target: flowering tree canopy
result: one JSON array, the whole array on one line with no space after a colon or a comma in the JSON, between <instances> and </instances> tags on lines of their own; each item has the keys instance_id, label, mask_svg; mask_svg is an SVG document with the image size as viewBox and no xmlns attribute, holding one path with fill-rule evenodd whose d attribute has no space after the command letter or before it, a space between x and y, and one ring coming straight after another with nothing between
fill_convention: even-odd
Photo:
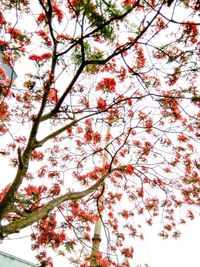
<instances>
[{"instance_id":1,"label":"flowering tree canopy","mask_svg":"<svg viewBox=\"0 0 200 267\"><path fill-rule=\"evenodd\" d=\"M200 65L200 49L198 16L200 7L198 0L169 1L153 0L42 0L34 1L2 0L0 14L0 106L1 162L8 162L7 168L2 175L3 185L0 195L0 238L4 239L28 226L32 226L32 248L38 251L38 259L46 266L54 266L44 251L48 246L64 255L76 250L77 258L69 256L73 266L89 266L93 226L96 221L101 218L107 237L108 254L97 254L98 266L130 266L129 261L134 255L134 248L126 243L127 238L143 237L137 226L135 217L142 215L150 226L159 214L162 219L162 229L159 234L164 238L180 236L178 226L194 218L191 206L200 204L200 156L198 151L200 136L200 94L198 90ZM15 81L7 74L3 65L14 66L19 79Z\"/></svg>"}]
</instances>

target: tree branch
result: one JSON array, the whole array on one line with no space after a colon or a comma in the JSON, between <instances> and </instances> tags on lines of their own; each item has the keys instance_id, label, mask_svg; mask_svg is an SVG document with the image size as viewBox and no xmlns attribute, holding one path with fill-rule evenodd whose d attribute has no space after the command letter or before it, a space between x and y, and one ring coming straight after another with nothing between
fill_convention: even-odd
<instances>
[{"instance_id":1,"label":"tree branch","mask_svg":"<svg viewBox=\"0 0 200 267\"><path fill-rule=\"evenodd\" d=\"M122 167L115 168L111 170L110 170L105 174L93 185L87 189L79 192L70 192L56 198L47 203L47 204L38 210L33 212L33 213L26 215L26 217L12 222L10 224L3 226L0 227L0 235L1 237L5 237L7 235L17 232L26 227L31 225L46 216L50 212L57 206L62 203L67 201L72 200L72 201L81 199L95 191L113 171L123 171L125 167L126 166L120 166Z\"/></svg>"},{"instance_id":2,"label":"tree branch","mask_svg":"<svg viewBox=\"0 0 200 267\"><path fill-rule=\"evenodd\" d=\"M41 140L36 143L35 147L40 147L46 142L52 138L53 138L65 131L70 128L76 124L77 124L78 121L80 121L80 119L78 120L74 120L70 123L67 125L65 125L65 126L50 134Z\"/></svg>"},{"instance_id":3,"label":"tree branch","mask_svg":"<svg viewBox=\"0 0 200 267\"><path fill-rule=\"evenodd\" d=\"M102 183L110 174L112 172L108 172L102 176L96 183L87 189L79 192L68 193L58 197L57 198L52 200L45 205L45 206L34 212L24 218L15 221L5 226L2 226L0 229L1 236L4 235L8 235L17 232L26 227L36 222L44 217L50 212L57 206L62 203L66 201L73 200L77 200L83 198L96 190ZM114 171L119 170L119 168L117 169L111 170Z\"/></svg>"}]
</instances>

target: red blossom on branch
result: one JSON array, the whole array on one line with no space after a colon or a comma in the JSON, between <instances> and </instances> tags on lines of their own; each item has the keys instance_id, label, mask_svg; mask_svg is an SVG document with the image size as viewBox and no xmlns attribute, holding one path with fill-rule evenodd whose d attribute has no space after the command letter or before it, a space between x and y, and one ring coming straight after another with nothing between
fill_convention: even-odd
<instances>
[{"instance_id":1,"label":"red blossom on branch","mask_svg":"<svg viewBox=\"0 0 200 267\"><path fill-rule=\"evenodd\" d=\"M197 43L198 39L197 37L198 37L199 32L197 24L193 21L187 21L184 25L185 28L186 40L191 42L193 44Z\"/></svg>"},{"instance_id":2,"label":"red blossom on branch","mask_svg":"<svg viewBox=\"0 0 200 267\"><path fill-rule=\"evenodd\" d=\"M40 161L43 160L44 156L44 155L41 151L37 151L35 149L32 153L32 159Z\"/></svg>"},{"instance_id":3,"label":"red blossom on branch","mask_svg":"<svg viewBox=\"0 0 200 267\"><path fill-rule=\"evenodd\" d=\"M136 4L136 0L124 0L123 2L123 6L127 8L130 7L134 6Z\"/></svg>"},{"instance_id":4,"label":"red blossom on branch","mask_svg":"<svg viewBox=\"0 0 200 267\"><path fill-rule=\"evenodd\" d=\"M57 91L55 88L51 88L49 91L48 96L49 100L53 103L57 103L58 102L58 98Z\"/></svg>"},{"instance_id":5,"label":"red blossom on branch","mask_svg":"<svg viewBox=\"0 0 200 267\"><path fill-rule=\"evenodd\" d=\"M189 140L189 138L183 134L180 134L178 137L178 141L181 142L185 142Z\"/></svg>"},{"instance_id":6,"label":"red blossom on branch","mask_svg":"<svg viewBox=\"0 0 200 267\"><path fill-rule=\"evenodd\" d=\"M31 60L35 60L34 61L38 62L50 59L52 56L52 54L50 53L45 53L39 56L34 54L29 56L30 61Z\"/></svg>"},{"instance_id":7,"label":"red blossom on branch","mask_svg":"<svg viewBox=\"0 0 200 267\"><path fill-rule=\"evenodd\" d=\"M124 173L127 174L132 175L133 174L135 169L133 165L129 164L125 167Z\"/></svg>"},{"instance_id":8,"label":"red blossom on branch","mask_svg":"<svg viewBox=\"0 0 200 267\"><path fill-rule=\"evenodd\" d=\"M37 33L39 37L40 36L44 41L44 42L47 46L51 46L52 44L52 43L48 35L45 31L41 30L40 29Z\"/></svg>"},{"instance_id":9,"label":"red blossom on branch","mask_svg":"<svg viewBox=\"0 0 200 267\"><path fill-rule=\"evenodd\" d=\"M97 90L101 90L107 92L114 93L115 91L116 86L116 82L114 78L103 78L103 80L97 84L96 89Z\"/></svg>"},{"instance_id":10,"label":"red blossom on branch","mask_svg":"<svg viewBox=\"0 0 200 267\"><path fill-rule=\"evenodd\" d=\"M8 109L9 107L6 103L2 101L1 103L0 101L0 120L3 121L8 121L9 119L10 113Z\"/></svg>"},{"instance_id":11,"label":"red blossom on branch","mask_svg":"<svg viewBox=\"0 0 200 267\"><path fill-rule=\"evenodd\" d=\"M12 37L13 38L15 39L23 37L22 36L22 32L18 29L11 27L9 27L8 30L8 32Z\"/></svg>"},{"instance_id":12,"label":"red blossom on branch","mask_svg":"<svg viewBox=\"0 0 200 267\"><path fill-rule=\"evenodd\" d=\"M97 106L100 111L103 111L108 108L107 107L106 101L101 98L97 100Z\"/></svg>"},{"instance_id":13,"label":"red blossom on branch","mask_svg":"<svg viewBox=\"0 0 200 267\"><path fill-rule=\"evenodd\" d=\"M121 253L123 253L121 254L128 258L133 258L134 249L132 248L123 248Z\"/></svg>"},{"instance_id":14,"label":"red blossom on branch","mask_svg":"<svg viewBox=\"0 0 200 267\"><path fill-rule=\"evenodd\" d=\"M46 20L46 15L43 13L39 14L39 15L36 20L37 20L38 24L39 24Z\"/></svg>"},{"instance_id":15,"label":"red blossom on branch","mask_svg":"<svg viewBox=\"0 0 200 267\"><path fill-rule=\"evenodd\" d=\"M58 5L54 3L52 6L53 10L56 15L58 19L58 22L61 23L63 19L63 14L62 10L58 7Z\"/></svg>"}]
</instances>

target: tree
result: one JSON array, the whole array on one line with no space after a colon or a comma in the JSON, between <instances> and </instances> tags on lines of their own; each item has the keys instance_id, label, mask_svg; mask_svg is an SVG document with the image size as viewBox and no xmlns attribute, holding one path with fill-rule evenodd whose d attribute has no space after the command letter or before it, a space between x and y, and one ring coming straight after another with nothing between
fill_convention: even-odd
<instances>
[{"instance_id":1,"label":"tree","mask_svg":"<svg viewBox=\"0 0 200 267\"><path fill-rule=\"evenodd\" d=\"M53 266L45 252L46 246L63 253L74 251L81 253L79 258L71 258L71 262L76 266L88 266L91 249L91 226L101 218L107 238L109 252L105 254L97 253L98 266L130 266L129 261L133 256L135 250L124 241L128 238L142 237L135 220L136 215L143 215L150 226L158 215L162 216L163 225L160 234L163 238L180 236L178 225L194 218L191 207L200 203L199 147L200 127L200 96L198 91L199 77L199 61L198 18L199 2L193 0L183 1L87 0L65 0L11 1L3 0L1 5L0 20L0 39L1 59L4 64L14 67L24 84L17 85L6 74L4 68L0 68L1 79L0 128L2 142L0 153L7 161L16 174L12 180L4 174L4 180L10 181L2 190L0 196L0 234L2 240L26 227L33 225L32 230L33 249L38 250L38 259L46 266ZM179 209L184 209L184 214L180 215Z\"/></svg>"}]
</instances>

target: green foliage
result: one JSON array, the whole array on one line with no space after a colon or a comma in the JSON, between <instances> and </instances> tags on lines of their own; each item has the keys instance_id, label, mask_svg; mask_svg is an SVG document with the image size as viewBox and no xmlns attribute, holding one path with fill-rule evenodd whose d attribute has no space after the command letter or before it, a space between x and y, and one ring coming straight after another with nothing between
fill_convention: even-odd
<instances>
[{"instance_id":1,"label":"green foliage","mask_svg":"<svg viewBox=\"0 0 200 267\"><path fill-rule=\"evenodd\" d=\"M200 101L200 95L195 95L191 98L192 102L195 102Z\"/></svg>"},{"instance_id":2,"label":"green foliage","mask_svg":"<svg viewBox=\"0 0 200 267\"><path fill-rule=\"evenodd\" d=\"M93 49L93 52L89 42L88 41L84 41L83 46L85 60L102 60L104 55L102 51ZM80 45L78 49L77 46L72 55L72 59L73 61L76 65L80 65L83 59L81 53ZM88 71L92 71L92 72L97 69L96 68L97 66L88 65L86 69Z\"/></svg>"},{"instance_id":3,"label":"green foliage","mask_svg":"<svg viewBox=\"0 0 200 267\"><path fill-rule=\"evenodd\" d=\"M65 241L65 248L68 252L72 252L74 249L74 245L71 241L67 241L66 243Z\"/></svg>"}]
</instances>

